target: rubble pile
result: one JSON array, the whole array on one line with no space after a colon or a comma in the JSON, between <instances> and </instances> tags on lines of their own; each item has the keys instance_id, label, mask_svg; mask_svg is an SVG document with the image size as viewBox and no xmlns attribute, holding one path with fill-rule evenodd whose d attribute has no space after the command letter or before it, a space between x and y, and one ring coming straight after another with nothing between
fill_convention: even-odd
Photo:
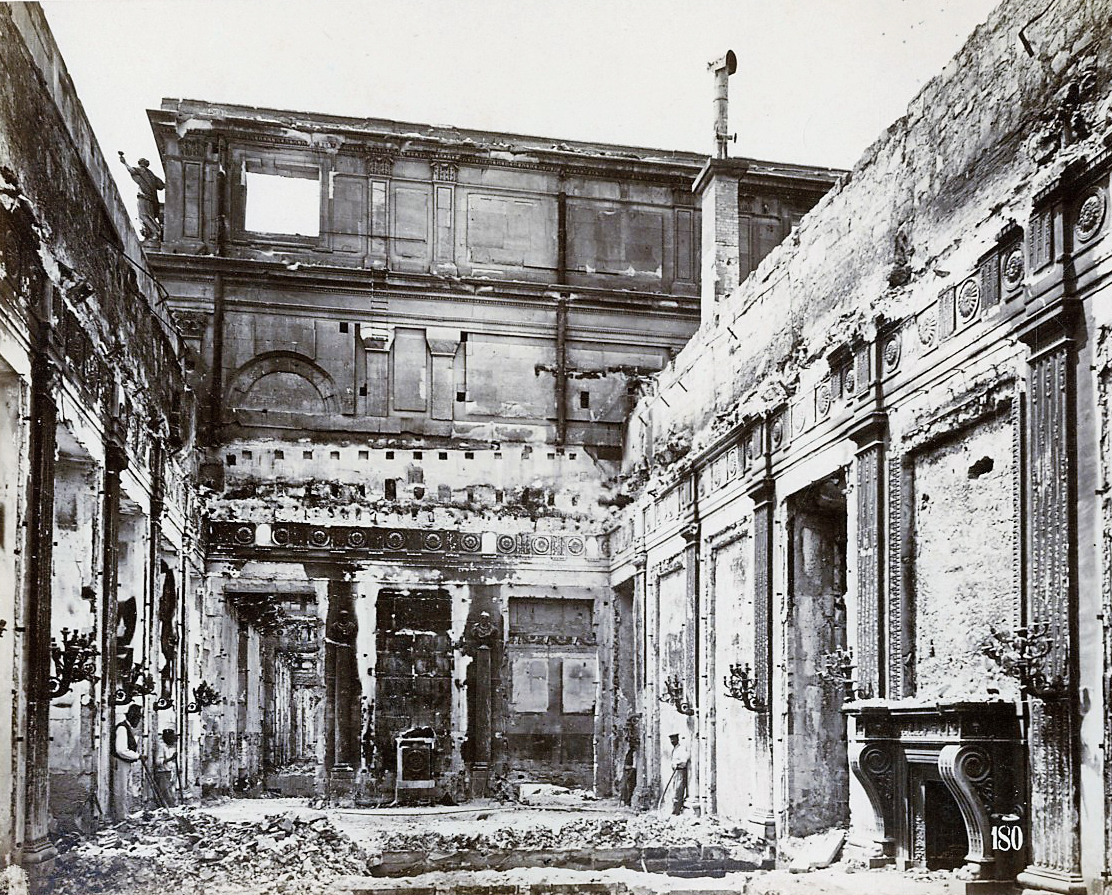
<instances>
[{"instance_id":1,"label":"rubble pile","mask_svg":"<svg viewBox=\"0 0 1112 895\"><path fill-rule=\"evenodd\" d=\"M747 838L746 834L725 830L709 819L681 817L662 817L650 814L618 818L581 818L565 824L557 829L541 826L507 827L475 834L454 833L448 834L433 831L389 833L381 843L381 851L420 851L446 853L468 850L530 850L584 848L640 848L663 847L669 848L708 845L735 845Z\"/></svg>"},{"instance_id":2,"label":"rubble pile","mask_svg":"<svg viewBox=\"0 0 1112 895\"><path fill-rule=\"evenodd\" d=\"M211 892L221 885L256 887L261 891L298 895L320 891L320 885L340 876L366 874L369 862L367 853L323 816L270 815L260 822L227 822L188 808L144 813L84 840L62 844L49 891L54 895L90 895L120 892Z\"/></svg>"}]
</instances>

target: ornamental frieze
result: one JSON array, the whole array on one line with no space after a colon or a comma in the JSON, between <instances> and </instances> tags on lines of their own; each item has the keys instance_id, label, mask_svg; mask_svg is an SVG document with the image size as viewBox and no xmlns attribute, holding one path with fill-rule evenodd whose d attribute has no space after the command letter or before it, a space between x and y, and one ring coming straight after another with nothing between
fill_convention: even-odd
<instances>
[{"instance_id":1,"label":"ornamental frieze","mask_svg":"<svg viewBox=\"0 0 1112 895\"><path fill-rule=\"evenodd\" d=\"M453 556L462 559L488 557L532 557L561 560L574 560L587 557L587 537L578 534L538 533L500 533L484 539L484 533L430 528L419 529L369 526L337 526L295 522L256 523L241 521L219 521L208 524L208 538L211 549L219 553L263 552L268 550L344 552L389 557Z\"/></svg>"}]
</instances>

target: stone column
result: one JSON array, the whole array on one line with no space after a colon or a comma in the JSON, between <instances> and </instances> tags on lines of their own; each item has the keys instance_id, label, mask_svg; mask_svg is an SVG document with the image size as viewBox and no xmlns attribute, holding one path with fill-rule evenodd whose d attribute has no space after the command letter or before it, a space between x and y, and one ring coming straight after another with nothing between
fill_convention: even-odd
<instances>
[{"instance_id":1,"label":"stone column","mask_svg":"<svg viewBox=\"0 0 1112 895\"><path fill-rule=\"evenodd\" d=\"M770 476L764 476L747 492L753 503L753 536L754 556L753 579L753 641L754 645L753 668L755 697L764 702L765 710L754 713L754 727L753 808L747 820L747 826L754 835L774 841L776 834L772 740L772 679L773 663L771 622L774 612L773 533L775 502L774 482Z\"/></svg>"},{"instance_id":2,"label":"stone column","mask_svg":"<svg viewBox=\"0 0 1112 895\"><path fill-rule=\"evenodd\" d=\"M492 680L493 664L493 648L500 637L499 623L486 611L482 611L468 622L464 636L464 651L472 656L471 679L474 691L471 703L472 714L470 718L471 760L471 798L480 798L486 795L489 780L492 757L493 720L492 716L493 694Z\"/></svg>"},{"instance_id":3,"label":"stone column","mask_svg":"<svg viewBox=\"0 0 1112 895\"><path fill-rule=\"evenodd\" d=\"M50 712L52 576L52 551L54 531L54 497L57 409L53 395L58 375L57 367L46 357L44 344L34 355L31 373L31 427L27 517L28 521L27 562L29 589L25 615L27 725L24 772L26 800L21 863L35 883L49 873L57 853L49 837L49 778ZM43 343L49 338L49 325L40 323Z\"/></svg>"},{"instance_id":4,"label":"stone column","mask_svg":"<svg viewBox=\"0 0 1112 895\"><path fill-rule=\"evenodd\" d=\"M113 754L113 734L115 723L115 706L112 699L115 692L118 598L118 556L119 548L121 475L127 466L124 431L122 421L116 416L106 425L105 456L101 529L102 533L102 582L100 625L101 675L99 691L101 726L101 746L98 762L100 770L97 791L101 806L111 806L116 764Z\"/></svg>"},{"instance_id":5,"label":"stone column","mask_svg":"<svg viewBox=\"0 0 1112 895\"><path fill-rule=\"evenodd\" d=\"M1031 696L1029 749L1031 800L1029 807L1031 864L1017 879L1028 890L1045 890L1062 893L1082 893L1087 890L1080 872L1079 741L1076 714L1076 585L1076 414L1074 310L1066 299L1059 299L1030 320L1018 335L1030 348L1028 379L1029 420L1026 449L1027 491L1027 626L1047 626L1052 644L1042 669L1048 681L1061 683L1060 698Z\"/></svg>"},{"instance_id":6,"label":"stone column","mask_svg":"<svg viewBox=\"0 0 1112 895\"><path fill-rule=\"evenodd\" d=\"M650 735L651 730L650 713L652 709L651 699L656 699L648 693L649 677L646 673L649 653L647 642L647 605L646 570L647 558L642 544L635 549L632 560L635 570L633 577L634 586L633 605L635 623L634 628L634 689L638 703L635 708L642 718L637 730L640 738L637 753L637 782L632 800L633 807L647 808L652 807L653 790L652 777L653 758L648 754L650 745L653 741Z\"/></svg>"},{"instance_id":7,"label":"stone column","mask_svg":"<svg viewBox=\"0 0 1112 895\"><path fill-rule=\"evenodd\" d=\"M684 560L688 606L687 614L691 622L688 629L685 647L686 655L684 674L685 690L691 693L693 715L689 743L690 756L686 804L692 807L696 814L701 814L703 809L701 794L701 775L704 769L700 767L701 733L702 719L700 712L700 574L699 562L700 532L699 523L692 518L680 532L686 544ZM690 479L687 485L679 486L693 489Z\"/></svg>"}]
</instances>

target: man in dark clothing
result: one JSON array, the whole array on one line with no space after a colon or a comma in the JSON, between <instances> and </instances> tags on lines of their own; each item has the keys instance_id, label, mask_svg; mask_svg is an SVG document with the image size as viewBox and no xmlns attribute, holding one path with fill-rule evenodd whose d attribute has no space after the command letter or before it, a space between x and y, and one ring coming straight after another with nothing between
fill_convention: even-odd
<instances>
[{"instance_id":1,"label":"man in dark clothing","mask_svg":"<svg viewBox=\"0 0 1112 895\"><path fill-rule=\"evenodd\" d=\"M123 719L115 725L113 739L113 748L115 764L112 797L113 815L119 819L127 817L131 809L131 766L141 758L138 733L142 720L142 708L132 703L128 708Z\"/></svg>"}]
</instances>

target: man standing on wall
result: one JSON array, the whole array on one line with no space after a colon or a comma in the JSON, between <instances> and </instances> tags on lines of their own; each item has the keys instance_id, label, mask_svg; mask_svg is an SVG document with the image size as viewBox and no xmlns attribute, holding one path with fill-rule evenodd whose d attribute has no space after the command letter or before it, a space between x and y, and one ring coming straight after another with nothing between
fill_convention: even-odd
<instances>
[{"instance_id":1,"label":"man standing on wall","mask_svg":"<svg viewBox=\"0 0 1112 895\"><path fill-rule=\"evenodd\" d=\"M114 728L113 747L115 762L113 785L113 813L118 820L128 816L131 807L130 788L131 765L140 759L138 732L142 719L142 710L139 705L131 704L127 709L124 719L118 722Z\"/></svg>"},{"instance_id":2,"label":"man standing on wall","mask_svg":"<svg viewBox=\"0 0 1112 895\"><path fill-rule=\"evenodd\" d=\"M687 791L688 777L688 769L690 758L689 748L681 742L679 732L673 732L669 738L672 745L671 761L674 790L673 788L672 815L678 815L682 813Z\"/></svg>"}]
</instances>

